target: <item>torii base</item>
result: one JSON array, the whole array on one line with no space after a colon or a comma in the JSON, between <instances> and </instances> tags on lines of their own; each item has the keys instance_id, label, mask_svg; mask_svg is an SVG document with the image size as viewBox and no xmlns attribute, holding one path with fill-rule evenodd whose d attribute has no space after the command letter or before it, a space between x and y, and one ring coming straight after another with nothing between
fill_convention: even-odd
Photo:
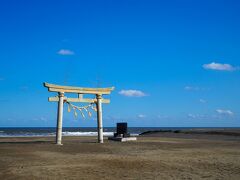
<instances>
[{"instance_id":1,"label":"torii base","mask_svg":"<svg viewBox=\"0 0 240 180\"><path fill-rule=\"evenodd\" d=\"M55 145L62 146L64 144L55 143Z\"/></svg>"}]
</instances>

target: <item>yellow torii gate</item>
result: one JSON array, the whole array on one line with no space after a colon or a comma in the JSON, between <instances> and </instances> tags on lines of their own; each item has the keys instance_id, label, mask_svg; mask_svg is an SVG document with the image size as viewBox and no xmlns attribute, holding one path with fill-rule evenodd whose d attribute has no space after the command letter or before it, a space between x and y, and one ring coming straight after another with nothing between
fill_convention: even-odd
<instances>
[{"instance_id":1,"label":"yellow torii gate","mask_svg":"<svg viewBox=\"0 0 240 180\"><path fill-rule=\"evenodd\" d=\"M56 144L58 145L62 145L62 127L63 111L63 107L64 101L71 102L93 103L95 103L97 108L97 115L98 135L98 141L99 143L103 143L103 135L102 114L102 103L110 103L110 99L104 99L103 100L102 95L106 95L111 93L112 90L114 90L114 87L106 88L84 88L80 87L64 86L51 84L44 82L46 83L43 83L44 87L47 87L49 92L57 92L58 96L53 97L49 97L48 101L53 102L58 102L57 124L56 140ZM78 94L78 98L69 98L64 95L66 93L74 93ZM84 93L85 94L92 94L97 96L93 99L83 98Z\"/></svg>"}]
</instances>

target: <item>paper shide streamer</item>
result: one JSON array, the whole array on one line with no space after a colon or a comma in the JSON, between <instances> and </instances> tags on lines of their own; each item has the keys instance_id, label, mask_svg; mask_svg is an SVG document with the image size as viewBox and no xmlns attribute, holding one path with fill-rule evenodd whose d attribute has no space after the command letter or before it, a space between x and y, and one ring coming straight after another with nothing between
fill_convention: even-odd
<instances>
[{"instance_id":1,"label":"paper shide streamer","mask_svg":"<svg viewBox=\"0 0 240 180\"><path fill-rule=\"evenodd\" d=\"M95 103L90 103L89 105L85 106L78 106L74 105L67 101L64 102L68 104L68 112L71 112L71 108L74 112L74 115L76 119L78 115L77 110L78 110L83 118L85 118L85 115L83 111L87 111L86 112L90 118L92 116L92 112L91 114L90 110L97 111L97 109L95 105Z\"/></svg>"}]
</instances>

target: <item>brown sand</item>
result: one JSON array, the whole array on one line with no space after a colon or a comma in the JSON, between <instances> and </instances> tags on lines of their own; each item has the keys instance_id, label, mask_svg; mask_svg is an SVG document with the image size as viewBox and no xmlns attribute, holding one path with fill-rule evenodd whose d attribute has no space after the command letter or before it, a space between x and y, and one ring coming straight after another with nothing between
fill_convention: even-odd
<instances>
[{"instance_id":1,"label":"brown sand","mask_svg":"<svg viewBox=\"0 0 240 180\"><path fill-rule=\"evenodd\" d=\"M64 145L60 146L53 144L54 138L31 138L0 138L0 179L81 179L85 179L89 180L94 179L158 179L233 179L240 180L240 141L236 140L220 140L192 138L154 137L139 137L137 142L118 143L106 140L104 144L99 144L95 143L97 137L64 137L63 141Z\"/></svg>"}]
</instances>

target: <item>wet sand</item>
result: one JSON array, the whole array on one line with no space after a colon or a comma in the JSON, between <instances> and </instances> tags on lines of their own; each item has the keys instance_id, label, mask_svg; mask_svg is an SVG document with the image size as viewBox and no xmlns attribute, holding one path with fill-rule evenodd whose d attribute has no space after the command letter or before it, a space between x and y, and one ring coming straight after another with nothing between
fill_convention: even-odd
<instances>
[{"instance_id":1,"label":"wet sand","mask_svg":"<svg viewBox=\"0 0 240 180\"><path fill-rule=\"evenodd\" d=\"M220 138L208 138L197 135L184 137L172 137L163 133L158 133L153 136L140 136L136 142L130 142L122 143L105 140L105 144L100 144L96 143L96 137L63 137L63 146L54 145L54 137L22 138L0 138L0 179L95 179L189 179L240 179L240 143L239 139L228 139L217 136Z\"/></svg>"}]
</instances>

